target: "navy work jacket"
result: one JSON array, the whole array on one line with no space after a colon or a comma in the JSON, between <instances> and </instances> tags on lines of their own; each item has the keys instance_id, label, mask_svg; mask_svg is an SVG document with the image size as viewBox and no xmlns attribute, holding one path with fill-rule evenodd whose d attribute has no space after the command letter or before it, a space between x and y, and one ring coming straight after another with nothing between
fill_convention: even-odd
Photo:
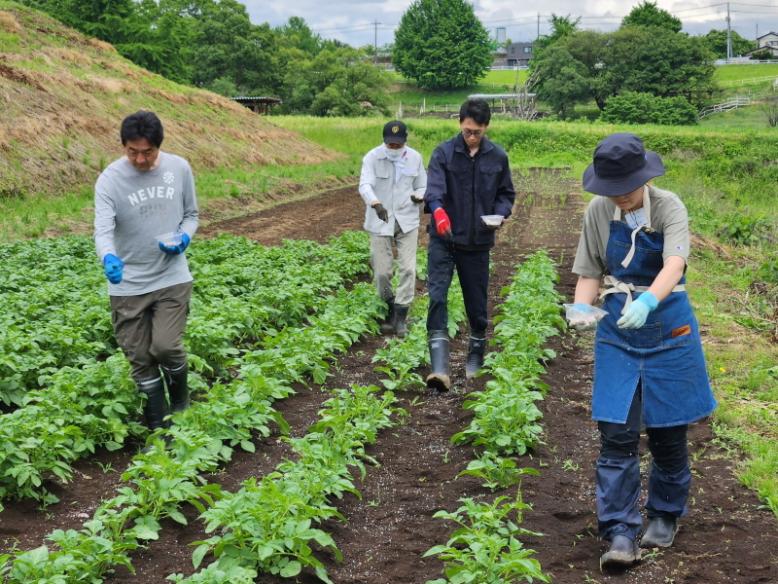
<instances>
[{"instance_id":1,"label":"navy work jacket","mask_svg":"<svg viewBox=\"0 0 778 584\"><path fill-rule=\"evenodd\" d=\"M425 213L431 213L441 207L447 212L452 224L452 242L457 248L467 250L485 250L491 248L495 241L495 231L484 226L480 217L484 215L501 215L509 218L515 199L515 195L507 155L504 150L486 138L482 138L479 151L472 157L461 133L455 137L439 145L432 154L428 168L428 178L425 196ZM433 218L428 229L430 237L438 237Z\"/></svg>"}]
</instances>

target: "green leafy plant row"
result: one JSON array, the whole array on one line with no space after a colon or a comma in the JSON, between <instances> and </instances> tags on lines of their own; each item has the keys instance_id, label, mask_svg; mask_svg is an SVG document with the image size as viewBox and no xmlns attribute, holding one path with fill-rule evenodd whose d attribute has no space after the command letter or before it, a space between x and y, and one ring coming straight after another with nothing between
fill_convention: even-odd
<instances>
[{"instance_id":1,"label":"green leafy plant row","mask_svg":"<svg viewBox=\"0 0 778 584\"><path fill-rule=\"evenodd\" d=\"M0 417L0 500L8 497L33 498L49 503L57 500L45 487L45 478L55 478L66 483L70 479L72 462L95 451L97 447L120 449L128 436L142 434L143 428L128 421L139 408L140 399L129 376L129 369L123 356L116 354L101 362L91 362L81 367L62 368L50 376L44 389L28 392L21 408ZM309 242L301 244L294 254L287 253L286 271L283 275L278 269L270 274L273 279L240 297L225 295L222 303L214 301L212 307L193 308L187 340L190 350L190 362L199 370L224 370L240 353L231 342L247 342L253 337L259 345L276 344L274 337L280 334L275 327L299 324L309 311L321 309L328 299L324 294L366 268L368 263L358 237L345 236L324 247ZM248 263L243 270L228 264L223 273L229 273L230 283L216 288L238 290L238 286L250 286L252 277ZM286 251L272 252L283 258ZM226 239L218 245L226 248Z\"/></svg>"},{"instance_id":2,"label":"green leafy plant row","mask_svg":"<svg viewBox=\"0 0 778 584\"><path fill-rule=\"evenodd\" d=\"M79 366L116 352L105 281L94 257L93 244L84 238L66 238L62 240L41 240L7 245L0 248L0 257L7 259L10 275L0 276L0 286L7 309L0 314L0 399L7 405L22 405L28 389L45 387L51 374L63 366ZM187 330L186 341L191 351L212 364L219 364L234 353L233 345L271 325L277 327L300 320L324 291L333 289L344 281L366 270L368 257L364 234L352 232L341 236L326 246L304 241L290 241L277 248L262 247L243 238L227 236L201 242L190 251L190 261L195 280L192 308L193 317ZM33 256L40 256L39 269L33 269L30 263Z\"/></svg>"},{"instance_id":3,"label":"green leafy plant row","mask_svg":"<svg viewBox=\"0 0 778 584\"><path fill-rule=\"evenodd\" d=\"M187 580L180 575L169 576L172 580L190 582L253 582L259 571L290 577L297 576L304 567L312 568L320 579L329 582L324 566L312 553L310 542L315 541L320 548L327 549L337 557L341 557L330 535L313 525L331 517L342 519L338 511L326 502L334 493L317 489L312 492L306 482L301 490L296 483L288 485L285 462L276 474L266 477L258 484L255 480L248 481L240 492L203 514L210 529L233 529L226 538L217 536L204 542L195 550L193 561L198 567L206 554L213 550L220 559ZM427 297L416 298L412 306L410 332L405 338L391 337L372 359L383 364L375 369L390 376L381 382L385 388L406 390L424 383L414 370L428 359L426 344L426 325L422 317L426 314ZM322 460L307 462L309 441L320 441L321 435L314 433L293 444L300 459L300 463L305 470L308 464L316 464L312 470L301 474L309 480L312 472L316 482L323 486L333 482L321 477L319 465L325 460L325 472L338 464L342 454L336 443L332 448L325 440L322 451L317 447L314 454ZM451 290L449 302L449 326L452 337L457 331L457 324L466 318L461 290L456 284ZM417 273L423 278L426 273L426 254L420 250L417 259ZM335 487L356 493L348 475L338 480ZM355 406L349 404L343 411L356 418ZM351 388L355 392L373 392L376 388ZM357 464L364 475L361 458L348 464ZM282 509L280 521L272 510ZM345 431L334 432L338 436Z\"/></svg>"},{"instance_id":4,"label":"green leafy plant row","mask_svg":"<svg viewBox=\"0 0 778 584\"><path fill-rule=\"evenodd\" d=\"M211 552L217 560L189 578L179 574L168 576L169 580L180 583L216 583L253 582L260 572L291 578L298 576L304 568L312 569L321 581L332 584L324 565L314 553L316 549L329 552L339 559L341 555L332 538L320 525L328 519L346 520L330 502L334 498L339 499L346 493L359 494L353 482L352 469L357 469L363 477L366 471L365 463L376 463L365 451L366 446L375 442L379 430L390 427L395 398L391 392L381 393L376 386L355 386L348 390L339 390L325 404L318 421L303 438L288 440L298 460L282 462L274 472L259 480L252 478L244 482L240 490L234 493L222 493L219 501L201 515L208 533L219 532L205 541L198 542L193 557L194 567L199 567L205 556Z\"/></svg>"},{"instance_id":5,"label":"green leafy plant row","mask_svg":"<svg viewBox=\"0 0 778 584\"><path fill-rule=\"evenodd\" d=\"M493 378L487 382L483 391L470 393L463 407L474 412L474 416L469 426L451 438L457 444L469 443L499 455L522 455L537 442L541 429L539 422L541 414L533 402L542 399L547 386L539 380L545 369L544 361L555 357L554 351L543 347L546 340L566 327L559 308L561 297L553 286L558 279L553 263L545 252L537 252L521 265L511 284L502 292L506 297L495 319L496 324L493 343L500 350L489 353L485 361L485 367Z\"/></svg>"},{"instance_id":6,"label":"green leafy plant row","mask_svg":"<svg viewBox=\"0 0 778 584\"><path fill-rule=\"evenodd\" d=\"M542 398L545 387L539 379L545 368L543 362L555 355L543 346L545 341L565 326L559 311L560 296L553 287L558 278L553 263L545 252L537 252L519 267L510 285L502 291L506 298L500 307L493 342L501 350L487 355L485 369L494 378L487 382L484 391L470 393L464 407L475 412L470 426L452 438L455 443L470 443L481 447L481 454L460 474L476 476L490 489L505 488L517 484L522 475L537 472L530 469L519 469L511 457L525 453L539 439L541 414L533 402ZM423 557L438 556L444 563L444 577L430 581L426 584L510 584L520 580L549 582L532 550L524 548L519 538L532 533L520 527L527 504L523 502L519 486L515 500L501 496L491 503L466 498L461 500L462 505L454 512L439 511L433 517L455 523L457 527L447 542L429 549Z\"/></svg>"},{"instance_id":7,"label":"green leafy plant row","mask_svg":"<svg viewBox=\"0 0 778 584\"><path fill-rule=\"evenodd\" d=\"M248 352L243 355L238 378L230 383L214 385L202 401L196 402L186 411L174 415L172 427L152 434L150 452L138 454L121 478L129 485L121 489L116 497L102 504L81 530L54 531L47 539L57 547L42 546L33 550L0 558L0 575L7 584L35 582L42 584L61 584L75 582L99 582L101 574L113 566L132 568L129 554L147 541L158 538L161 519L167 517L182 524L187 522L180 509L186 502L203 511L222 495L219 488L204 482L200 473L212 472L231 457L236 446L253 451L252 432L267 437L271 420L285 428L285 422L272 408L271 403L292 393L290 382L312 374L326 375L326 360L343 351L363 334L377 331L377 319L383 308L370 284L358 284L350 291L342 290L317 314L312 316L308 326L282 330L268 348ZM171 444L166 449L163 437Z\"/></svg>"},{"instance_id":8,"label":"green leafy plant row","mask_svg":"<svg viewBox=\"0 0 778 584\"><path fill-rule=\"evenodd\" d=\"M427 344L426 318L429 298L425 295L416 299L411 306L409 332L405 338L391 337L386 343L384 347L377 349L372 362L380 364L374 369L387 376L381 381L386 390L406 390L425 387L425 382L417 370L422 364L430 362ZM466 317L462 292L458 282L454 282L450 289L448 303L448 323L449 335L453 338L458 332L459 325ZM417 273L424 273L426 269L426 255L420 255L421 260L417 264Z\"/></svg>"}]
</instances>

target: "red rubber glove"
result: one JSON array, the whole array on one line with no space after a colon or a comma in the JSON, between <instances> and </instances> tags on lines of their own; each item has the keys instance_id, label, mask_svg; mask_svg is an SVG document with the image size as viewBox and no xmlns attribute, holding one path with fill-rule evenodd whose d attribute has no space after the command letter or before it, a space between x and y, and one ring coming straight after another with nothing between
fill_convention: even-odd
<instances>
[{"instance_id":1,"label":"red rubber glove","mask_svg":"<svg viewBox=\"0 0 778 584\"><path fill-rule=\"evenodd\" d=\"M449 237L452 233L451 226L451 222L445 210L441 207L433 211L433 216L436 226L437 235Z\"/></svg>"}]
</instances>

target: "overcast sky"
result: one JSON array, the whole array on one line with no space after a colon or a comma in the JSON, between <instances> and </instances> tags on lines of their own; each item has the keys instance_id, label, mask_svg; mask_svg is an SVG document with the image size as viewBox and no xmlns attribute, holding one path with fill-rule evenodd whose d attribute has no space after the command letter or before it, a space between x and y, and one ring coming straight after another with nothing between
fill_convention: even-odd
<instances>
[{"instance_id":1,"label":"overcast sky","mask_svg":"<svg viewBox=\"0 0 778 584\"><path fill-rule=\"evenodd\" d=\"M321 37L337 39L356 46L373 44L375 31L374 21L378 21L378 46L393 42L395 28L412 0L241 0L247 7L252 21L256 23L268 22L274 26L282 25L292 16L302 17ZM549 31L548 20L551 14L581 16L582 28L606 31L617 28L621 19L639 0L624 2L617 0L532 0L521 2L514 0L473 0L476 14L494 36L496 27L506 27L507 38L514 41L533 40L538 34L538 13L540 13L540 35ZM726 29L726 3L715 0L658 0L657 5L682 19L685 31L694 34L703 34L713 28ZM730 3L732 28L746 38L755 39L758 24L759 35L778 30L778 0L744 0Z\"/></svg>"}]
</instances>

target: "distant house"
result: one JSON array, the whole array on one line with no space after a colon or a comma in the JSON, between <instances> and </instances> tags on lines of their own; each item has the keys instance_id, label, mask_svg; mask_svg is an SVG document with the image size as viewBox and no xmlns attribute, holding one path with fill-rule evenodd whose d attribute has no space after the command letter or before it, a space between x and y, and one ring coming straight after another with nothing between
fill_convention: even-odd
<instances>
[{"instance_id":1,"label":"distant house","mask_svg":"<svg viewBox=\"0 0 778 584\"><path fill-rule=\"evenodd\" d=\"M774 32L769 32L757 38L758 47L755 51L760 51L767 50L771 53L773 57L778 57L778 33Z\"/></svg>"},{"instance_id":2,"label":"distant house","mask_svg":"<svg viewBox=\"0 0 778 584\"><path fill-rule=\"evenodd\" d=\"M506 48L501 48L495 55L493 66L508 66L512 67L519 66L528 66L530 60L532 56L533 42L514 42L509 44Z\"/></svg>"}]
</instances>

